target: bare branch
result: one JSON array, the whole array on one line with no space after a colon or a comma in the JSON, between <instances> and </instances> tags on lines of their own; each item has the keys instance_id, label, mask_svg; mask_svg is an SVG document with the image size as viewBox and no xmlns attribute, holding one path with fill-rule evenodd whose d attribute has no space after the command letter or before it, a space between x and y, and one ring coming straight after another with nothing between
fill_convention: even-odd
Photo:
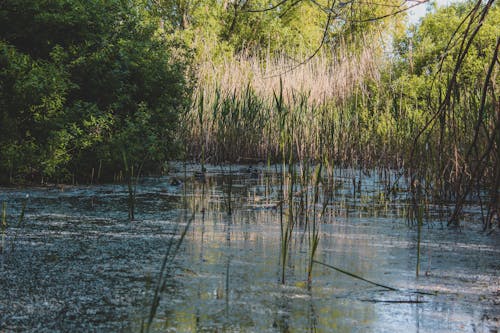
<instances>
[{"instance_id":1,"label":"bare branch","mask_svg":"<svg viewBox=\"0 0 500 333\"><path fill-rule=\"evenodd\" d=\"M281 73L267 77L265 78L277 77L292 71L301 66L307 63L317 55L324 45L327 38L329 28L332 20L334 19L332 14L333 12L333 7L335 6L336 0L332 2L330 13L328 15L320 44L313 52L313 53L304 60L298 64L288 69Z\"/></svg>"}]
</instances>

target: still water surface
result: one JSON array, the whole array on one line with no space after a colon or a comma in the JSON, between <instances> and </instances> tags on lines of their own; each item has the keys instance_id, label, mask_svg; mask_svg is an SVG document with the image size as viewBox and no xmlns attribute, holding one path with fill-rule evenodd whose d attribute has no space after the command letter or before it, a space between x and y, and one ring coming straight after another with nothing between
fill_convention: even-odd
<instances>
[{"instance_id":1,"label":"still water surface","mask_svg":"<svg viewBox=\"0 0 500 333\"><path fill-rule=\"evenodd\" d=\"M446 229L446 218L437 209L428 216L423 230L421 276L416 278L416 230L407 224L404 196L383 199L383 182L373 174L369 176L346 170L337 175L336 194L325 218L320 225L320 242L315 260L344 269L373 281L393 287L401 291L389 291L342 274L324 266L314 265L312 289L306 287L308 255L307 231L299 226L295 228L288 264L285 285L280 284L280 208L274 206L279 186L269 187L269 178L260 172L233 167L231 182L217 169L208 174L205 185L196 182L186 185L198 212L185 240L183 253L179 258L185 271L176 276L156 320L155 329L178 331L331 332L491 332L497 329L498 322L490 320L499 314L498 298L492 299L500 286L498 257L500 253L498 236L485 236L474 226L461 231ZM466 216L471 224L478 218L477 207L469 206ZM231 183L232 215L227 214L228 187ZM356 194L352 185L352 177L361 182L361 191ZM414 291L427 292L434 295L419 294Z\"/></svg>"},{"instance_id":2,"label":"still water surface","mask_svg":"<svg viewBox=\"0 0 500 333\"><path fill-rule=\"evenodd\" d=\"M280 215L278 179L274 171L266 172L266 168L234 166L230 168L209 167L204 180L193 176L199 166L188 166L186 176L179 165L178 170L167 177L143 179L137 189L136 222L127 223L126 187L121 185L70 187L63 189L33 189L29 191L28 227L30 235L21 236L38 246L50 245L55 236L67 242L69 236L76 244L81 234L90 235L84 246L87 255L80 260L100 261L91 267L102 273L101 279L111 279L105 272L119 271L122 297L130 279L130 291L144 289L130 303L123 330L137 332L148 314L157 274L169 239L180 239L171 234L177 224L183 226L194 216L173 266L151 327L155 332L409 332L497 332L500 325L500 236L481 232L478 206L467 206L463 230L446 229L445 207L432 209L424 222L421 250L421 276L416 278L416 229L407 224L405 195L387 196L384 191L385 182L374 173L369 175L349 170L337 171L334 195L320 223L320 241L315 260L349 271L372 281L398 289L391 291L353 278L318 264L314 265L311 289L306 285L309 244L307 230L298 224L294 229L284 285L280 284ZM121 266L113 268L114 254L103 259L95 253L106 253L103 247L125 245L128 252L119 258ZM21 203L26 191L12 189L0 191L0 200ZM6 316L7 327L15 327L11 318ZM228 215L228 201L233 213ZM82 319L92 321L96 316ZM89 301L89 307L98 305ZM182 180L178 185L174 178Z\"/></svg>"}]
</instances>

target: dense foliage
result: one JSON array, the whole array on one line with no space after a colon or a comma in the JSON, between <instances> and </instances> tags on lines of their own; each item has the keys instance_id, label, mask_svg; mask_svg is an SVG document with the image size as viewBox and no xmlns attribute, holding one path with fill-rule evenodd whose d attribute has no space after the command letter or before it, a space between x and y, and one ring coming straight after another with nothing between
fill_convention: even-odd
<instances>
[{"instance_id":1,"label":"dense foliage","mask_svg":"<svg viewBox=\"0 0 500 333\"><path fill-rule=\"evenodd\" d=\"M0 181L20 181L24 176L30 181L48 179L59 181L109 179L125 168L125 164L138 168L144 163L144 171L158 170L175 149L173 134L176 128L178 114L185 109L189 101L186 73L186 47L158 33L158 21L138 2L127 1L73 0L7 0L0 3Z\"/></svg>"}]
</instances>

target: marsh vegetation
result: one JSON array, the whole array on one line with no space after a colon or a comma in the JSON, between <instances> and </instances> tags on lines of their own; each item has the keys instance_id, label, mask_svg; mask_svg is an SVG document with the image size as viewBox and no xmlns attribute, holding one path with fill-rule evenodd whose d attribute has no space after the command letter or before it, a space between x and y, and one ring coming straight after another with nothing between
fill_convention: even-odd
<instances>
[{"instance_id":1,"label":"marsh vegetation","mask_svg":"<svg viewBox=\"0 0 500 333\"><path fill-rule=\"evenodd\" d=\"M445 7L427 1L278 1L155 1L7 0L0 3L0 182L4 186L0 192L0 281L5 295L0 300L0 330L35 330L39 320L43 329L80 330L88 329L150 331L175 330L311 331L352 330L359 322L366 330L485 331L498 328L498 239L500 224L500 104L499 94L500 8L496 0L457 2ZM427 2L428 12L418 22L408 23L406 12ZM85 271L98 271L97 276L84 275Z\"/></svg>"}]
</instances>

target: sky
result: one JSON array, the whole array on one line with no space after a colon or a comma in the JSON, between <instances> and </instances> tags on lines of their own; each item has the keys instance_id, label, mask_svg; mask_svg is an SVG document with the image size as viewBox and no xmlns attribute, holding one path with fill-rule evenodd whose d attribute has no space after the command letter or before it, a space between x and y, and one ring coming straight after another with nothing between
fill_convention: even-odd
<instances>
[{"instance_id":1,"label":"sky","mask_svg":"<svg viewBox=\"0 0 500 333\"><path fill-rule=\"evenodd\" d=\"M410 23L416 23L419 19L425 15L426 11L427 4L423 3L413 8L408 12L410 20ZM448 0L438 0L436 1L439 7L440 6L444 6L448 5L453 2L457 2L456 1Z\"/></svg>"}]
</instances>

